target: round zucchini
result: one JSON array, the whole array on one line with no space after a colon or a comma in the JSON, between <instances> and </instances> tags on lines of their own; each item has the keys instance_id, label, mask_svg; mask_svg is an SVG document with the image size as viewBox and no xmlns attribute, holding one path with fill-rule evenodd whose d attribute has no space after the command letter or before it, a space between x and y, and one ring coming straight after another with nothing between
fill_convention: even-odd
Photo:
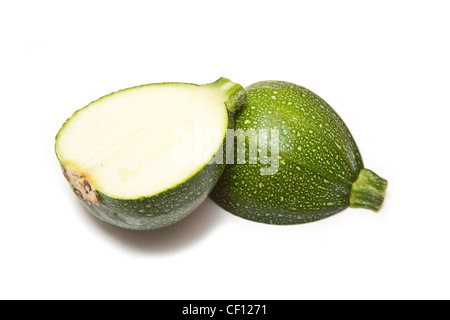
<instances>
[{"instance_id":1,"label":"round zucchini","mask_svg":"<svg viewBox=\"0 0 450 320\"><path fill-rule=\"evenodd\" d=\"M236 141L234 163L229 163L210 196L218 204L226 210L240 217L254 221L272 224L297 224L320 220L343 210L348 207L362 207L377 211L383 202L387 181L364 167L362 159L352 135L338 114L320 97L307 89L292 83L279 81L262 81L247 87L247 99L244 105L235 115L236 136L244 135L245 144L241 145ZM271 143L262 141L261 131L270 136ZM239 155L245 155L245 161L239 160ZM251 146L257 146L257 150Z\"/></svg>"},{"instance_id":2,"label":"round zucchini","mask_svg":"<svg viewBox=\"0 0 450 320\"><path fill-rule=\"evenodd\" d=\"M221 78L214 83L203 85L183 83L158 83L129 88L104 96L79 110L65 122L56 137L55 150L64 174L76 195L80 198L91 213L102 220L119 227L136 230L148 230L166 227L181 220L198 207L211 191L226 166L223 161L210 162L216 155L223 152L222 147L228 129L233 127L232 113L245 101L246 93L241 86L225 78Z\"/></svg>"}]
</instances>

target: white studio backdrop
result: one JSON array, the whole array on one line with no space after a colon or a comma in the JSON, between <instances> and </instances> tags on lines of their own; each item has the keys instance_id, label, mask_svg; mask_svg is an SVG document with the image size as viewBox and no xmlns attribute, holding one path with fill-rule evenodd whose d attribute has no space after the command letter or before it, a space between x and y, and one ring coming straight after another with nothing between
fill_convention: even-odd
<instances>
[{"instance_id":1,"label":"white studio backdrop","mask_svg":"<svg viewBox=\"0 0 450 320\"><path fill-rule=\"evenodd\" d=\"M383 299L448 299L450 282L448 246L450 242L449 175L449 149L450 26L448 1L187 1L17 1L0 3L0 86L2 166L0 237L0 299ZM326 100L344 120L355 138L367 167L389 180L385 203L379 213L358 209L349 209L322 221L297 226L273 226L247 221L232 215L208 200L188 218L171 227L151 232L133 232L116 228L97 220L84 210L64 179L54 153L54 137L65 120L75 111L101 96L123 88L147 83L170 81L200 83L212 82L222 75L245 86L260 80L283 80L296 83L312 90Z\"/></svg>"}]
</instances>

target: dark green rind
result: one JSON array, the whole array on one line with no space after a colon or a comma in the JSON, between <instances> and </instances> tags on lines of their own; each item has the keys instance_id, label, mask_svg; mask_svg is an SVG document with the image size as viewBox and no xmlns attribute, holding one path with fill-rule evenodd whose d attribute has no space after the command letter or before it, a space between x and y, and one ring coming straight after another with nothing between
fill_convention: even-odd
<instances>
[{"instance_id":1,"label":"dark green rind","mask_svg":"<svg viewBox=\"0 0 450 320\"><path fill-rule=\"evenodd\" d=\"M135 230L151 230L163 228L173 224L181 220L186 217L191 213L204 201L222 173L224 166L217 164L212 165L207 165L199 172L184 183L173 188L151 197L145 197L134 200L120 200L112 198L98 192L99 200L98 204L92 204L82 201L87 208L93 215L102 220L113 225L123 228Z\"/></svg>"},{"instance_id":2,"label":"dark green rind","mask_svg":"<svg viewBox=\"0 0 450 320\"><path fill-rule=\"evenodd\" d=\"M289 82L273 81L262 81L245 88L248 95L245 105L235 114L236 129L279 129L280 159L279 171L274 175L262 176L260 172L261 164L248 164L232 164L228 165L218 183L209 196L224 209L240 217L254 221L272 224L297 224L311 222L325 218L341 211L348 207L351 188L363 166L362 158L351 134L346 125L334 110L322 99L307 89Z\"/></svg>"},{"instance_id":3,"label":"dark green rind","mask_svg":"<svg viewBox=\"0 0 450 320\"><path fill-rule=\"evenodd\" d=\"M260 165L228 165L210 196L219 205L226 210L236 215L249 220L273 224L294 224L310 222L327 217L344 209L348 206L349 187L327 180L320 175L304 167L296 168L295 164L286 164L278 173L272 176L261 176L259 171ZM255 179L255 182L248 183L248 179ZM241 180L242 175L247 177Z\"/></svg>"}]
</instances>

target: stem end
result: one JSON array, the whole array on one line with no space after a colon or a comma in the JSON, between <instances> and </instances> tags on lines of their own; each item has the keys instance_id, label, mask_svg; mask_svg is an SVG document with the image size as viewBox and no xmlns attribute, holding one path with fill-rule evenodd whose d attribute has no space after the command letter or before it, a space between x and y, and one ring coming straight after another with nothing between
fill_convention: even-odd
<instances>
[{"instance_id":1,"label":"stem end","mask_svg":"<svg viewBox=\"0 0 450 320\"><path fill-rule=\"evenodd\" d=\"M222 77L216 81L205 85L209 87L222 92L224 96L224 101L228 110L234 113L245 101L247 97L247 94L244 88L239 84L233 82L226 78Z\"/></svg>"},{"instance_id":2,"label":"stem end","mask_svg":"<svg viewBox=\"0 0 450 320\"><path fill-rule=\"evenodd\" d=\"M363 168L360 172L358 178L353 184L351 189L349 206L355 208L364 208L369 209L375 211L379 211L384 199L387 186L388 182L370 170Z\"/></svg>"}]
</instances>

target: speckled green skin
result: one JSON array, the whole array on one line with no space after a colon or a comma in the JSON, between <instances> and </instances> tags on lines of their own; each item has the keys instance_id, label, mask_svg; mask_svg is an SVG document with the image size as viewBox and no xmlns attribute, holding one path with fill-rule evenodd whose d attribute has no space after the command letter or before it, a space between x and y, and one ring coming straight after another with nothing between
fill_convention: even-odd
<instances>
[{"instance_id":1,"label":"speckled green skin","mask_svg":"<svg viewBox=\"0 0 450 320\"><path fill-rule=\"evenodd\" d=\"M151 197L145 197L134 200L127 200L115 199L98 192L99 202L96 204L92 204L82 201L89 211L98 218L104 221L119 227L135 230L150 230L164 228L181 220L187 216L199 206L207 197L209 193L216 183L224 169L224 165L212 164L206 166L198 173L185 182L173 188Z\"/></svg>"},{"instance_id":2,"label":"speckled green skin","mask_svg":"<svg viewBox=\"0 0 450 320\"><path fill-rule=\"evenodd\" d=\"M278 81L262 81L246 88L248 96L246 102L236 115L235 129L279 129L279 171L274 175L260 175L260 167L270 165L252 164L236 164L229 164L210 196L215 202L228 211L240 217L254 221L272 224L296 224L310 222L322 219L341 211L349 206L349 199L352 186L364 164L355 142L345 124L333 109L322 99L312 92L300 86L291 83Z\"/></svg>"}]
</instances>

